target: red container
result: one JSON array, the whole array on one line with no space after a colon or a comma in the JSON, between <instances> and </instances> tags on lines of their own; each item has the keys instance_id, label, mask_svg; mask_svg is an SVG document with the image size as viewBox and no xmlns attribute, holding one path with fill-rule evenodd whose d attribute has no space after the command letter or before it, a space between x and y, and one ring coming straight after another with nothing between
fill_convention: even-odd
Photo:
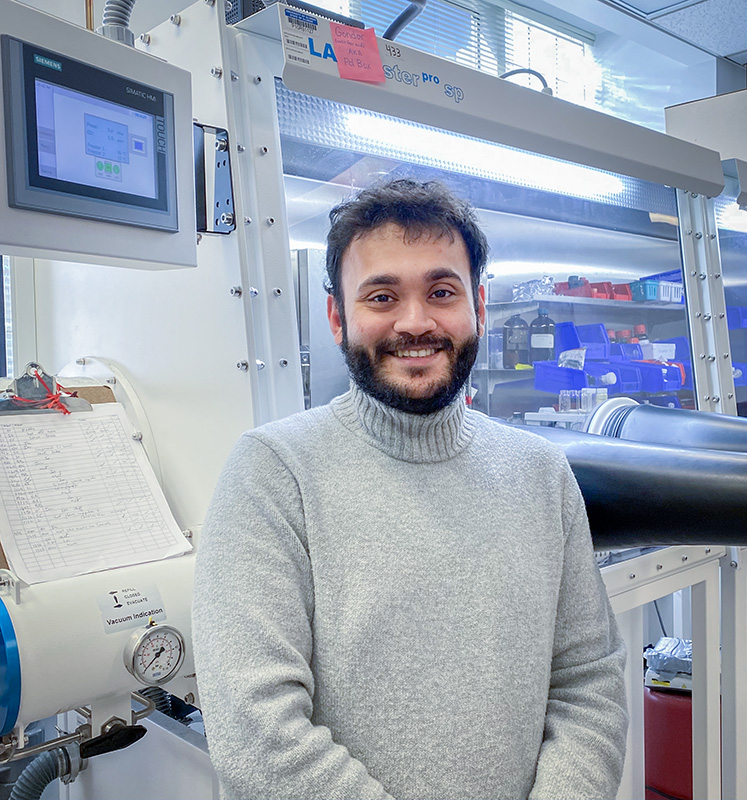
<instances>
[{"instance_id":1,"label":"red container","mask_svg":"<svg viewBox=\"0 0 747 800\"><path fill-rule=\"evenodd\" d=\"M619 284L612 284L612 299L624 301L632 301L632 292L629 283L621 283Z\"/></svg>"},{"instance_id":2,"label":"red container","mask_svg":"<svg viewBox=\"0 0 747 800\"><path fill-rule=\"evenodd\" d=\"M590 284L592 291L592 297L603 299L613 299L613 285L609 282L597 282Z\"/></svg>"},{"instance_id":3,"label":"red container","mask_svg":"<svg viewBox=\"0 0 747 800\"><path fill-rule=\"evenodd\" d=\"M692 710L691 695L650 689L644 686L645 754L645 768L646 800L660 800L663 796L675 800L692 800Z\"/></svg>"},{"instance_id":4,"label":"red container","mask_svg":"<svg viewBox=\"0 0 747 800\"><path fill-rule=\"evenodd\" d=\"M566 296L589 297L593 297L593 290L591 285L587 280L582 278L584 282L582 286L575 287L571 289L568 282L555 282L555 294Z\"/></svg>"}]
</instances>

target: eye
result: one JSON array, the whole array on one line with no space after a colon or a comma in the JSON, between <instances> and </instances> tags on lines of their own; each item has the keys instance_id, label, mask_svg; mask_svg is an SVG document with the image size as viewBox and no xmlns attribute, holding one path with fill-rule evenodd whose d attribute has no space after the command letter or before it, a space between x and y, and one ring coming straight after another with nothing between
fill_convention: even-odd
<instances>
[{"instance_id":1,"label":"eye","mask_svg":"<svg viewBox=\"0 0 747 800\"><path fill-rule=\"evenodd\" d=\"M455 295L455 293L448 289L442 288L443 289L438 289L433 292L432 296L438 299L443 299L448 298Z\"/></svg>"},{"instance_id":2,"label":"eye","mask_svg":"<svg viewBox=\"0 0 747 800\"><path fill-rule=\"evenodd\" d=\"M377 294L369 298L369 301L375 303L380 304L384 304L393 300L391 296L384 294Z\"/></svg>"}]
</instances>

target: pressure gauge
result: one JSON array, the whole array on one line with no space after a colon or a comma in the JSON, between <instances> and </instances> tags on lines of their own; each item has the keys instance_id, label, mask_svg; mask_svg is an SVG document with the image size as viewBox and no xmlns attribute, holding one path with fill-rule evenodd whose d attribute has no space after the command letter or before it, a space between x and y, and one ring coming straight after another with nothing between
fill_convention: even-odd
<instances>
[{"instance_id":1,"label":"pressure gauge","mask_svg":"<svg viewBox=\"0 0 747 800\"><path fill-rule=\"evenodd\" d=\"M174 677L181 666L185 656L185 645L183 635L175 628L168 625L160 625L153 623L142 630L136 631L129 640L124 652L124 663L129 672L139 681L150 686L156 686L164 683Z\"/></svg>"}]
</instances>

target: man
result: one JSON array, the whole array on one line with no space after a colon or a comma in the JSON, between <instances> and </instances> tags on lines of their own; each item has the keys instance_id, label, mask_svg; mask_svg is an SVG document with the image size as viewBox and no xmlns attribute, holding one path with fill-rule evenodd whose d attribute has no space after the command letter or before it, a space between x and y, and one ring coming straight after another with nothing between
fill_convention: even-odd
<instances>
[{"instance_id":1,"label":"man","mask_svg":"<svg viewBox=\"0 0 747 800\"><path fill-rule=\"evenodd\" d=\"M622 679L624 652L594 559L581 495L562 454L544 440L465 409L465 386L485 324L484 290L479 282L488 247L471 209L437 184L400 180L366 191L332 211L327 258L330 327L345 356L352 378L350 391L329 404L246 433L237 444L217 487L198 550L193 629L198 681L211 754L226 798L512 798L613 798L621 775L627 722Z\"/></svg>"}]
</instances>

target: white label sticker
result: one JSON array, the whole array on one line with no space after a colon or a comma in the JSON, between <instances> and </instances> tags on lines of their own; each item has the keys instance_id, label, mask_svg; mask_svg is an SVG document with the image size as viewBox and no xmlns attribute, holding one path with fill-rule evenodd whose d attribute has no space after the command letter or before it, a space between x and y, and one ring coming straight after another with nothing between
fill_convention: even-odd
<instances>
[{"instance_id":1,"label":"white label sticker","mask_svg":"<svg viewBox=\"0 0 747 800\"><path fill-rule=\"evenodd\" d=\"M138 585L119 588L113 588L106 594L99 595L96 599L102 614L104 629L106 633L112 633L124 629L147 625L150 617L157 621L162 621L166 619L165 609L160 597L160 593L155 585Z\"/></svg>"},{"instance_id":2,"label":"white label sticker","mask_svg":"<svg viewBox=\"0 0 747 800\"><path fill-rule=\"evenodd\" d=\"M532 334L530 344L532 348L554 348L554 334Z\"/></svg>"}]
</instances>

